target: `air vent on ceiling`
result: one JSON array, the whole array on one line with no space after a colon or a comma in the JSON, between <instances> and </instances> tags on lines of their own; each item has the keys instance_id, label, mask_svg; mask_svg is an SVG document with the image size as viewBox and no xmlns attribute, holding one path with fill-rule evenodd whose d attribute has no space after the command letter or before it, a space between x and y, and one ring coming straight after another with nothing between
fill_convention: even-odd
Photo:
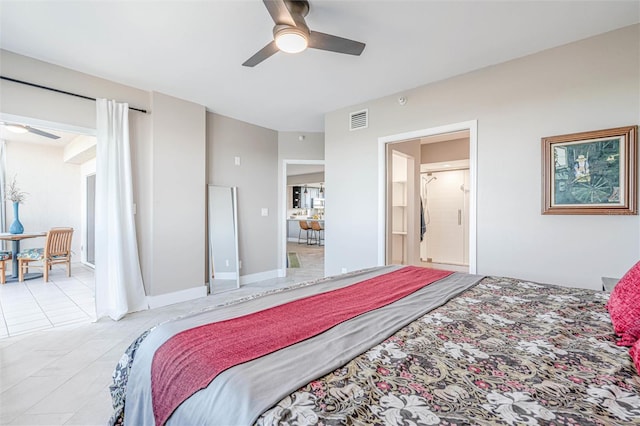
<instances>
[{"instance_id":1,"label":"air vent on ceiling","mask_svg":"<svg viewBox=\"0 0 640 426\"><path fill-rule=\"evenodd\" d=\"M366 128L368 127L368 109L363 110L350 113L350 131Z\"/></svg>"}]
</instances>

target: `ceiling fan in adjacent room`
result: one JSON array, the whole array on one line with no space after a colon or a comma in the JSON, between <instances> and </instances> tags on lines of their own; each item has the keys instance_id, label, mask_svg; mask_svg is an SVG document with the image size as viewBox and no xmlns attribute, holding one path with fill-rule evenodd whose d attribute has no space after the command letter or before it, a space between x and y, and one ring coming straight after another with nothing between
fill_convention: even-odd
<instances>
[{"instance_id":1,"label":"ceiling fan in adjacent room","mask_svg":"<svg viewBox=\"0 0 640 426\"><path fill-rule=\"evenodd\" d=\"M59 139L60 136L38 129L27 125L3 122L2 125L5 129L14 133L27 133L27 132L53 139Z\"/></svg>"},{"instance_id":2,"label":"ceiling fan in adjacent room","mask_svg":"<svg viewBox=\"0 0 640 426\"><path fill-rule=\"evenodd\" d=\"M297 53L303 51L306 47L359 56L365 48L365 44L360 42L332 35L309 30L304 18L309 12L309 2L305 0L263 0L265 5L275 24L273 31L274 39L241 65L253 67L271 56L280 50L289 53Z\"/></svg>"}]
</instances>

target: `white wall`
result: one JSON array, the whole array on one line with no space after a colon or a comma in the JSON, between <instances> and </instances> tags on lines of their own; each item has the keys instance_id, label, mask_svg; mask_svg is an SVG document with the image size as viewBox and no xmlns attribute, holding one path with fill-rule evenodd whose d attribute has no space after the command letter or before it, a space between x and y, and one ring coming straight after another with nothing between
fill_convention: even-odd
<instances>
[{"instance_id":1,"label":"white wall","mask_svg":"<svg viewBox=\"0 0 640 426\"><path fill-rule=\"evenodd\" d=\"M6 146L7 182L11 181L15 175L19 189L28 193L24 203L20 203L19 212L20 221L23 225L26 232L45 232L53 227L73 227L75 231L72 241L72 247L74 260L79 261L81 257L81 244L82 212L80 178L80 166L63 162L64 149L59 147L7 141ZM20 248L43 247L45 238L23 239ZM11 202L7 202L7 229L13 221L13 208Z\"/></svg>"},{"instance_id":2,"label":"white wall","mask_svg":"<svg viewBox=\"0 0 640 426\"><path fill-rule=\"evenodd\" d=\"M480 274L494 274L580 287L600 288L600 276L620 276L639 259L639 216L581 216L541 215L541 137L637 124L640 120L640 24L401 93L409 100L404 107L397 103L398 94L326 114L325 138L327 199L333 207L327 222L332 231L326 238L326 273L339 273L342 266L350 270L376 265L378 250L377 212L378 198L378 137L478 119L477 269ZM350 132L347 127L349 112L369 108L369 128Z\"/></svg>"}]
</instances>

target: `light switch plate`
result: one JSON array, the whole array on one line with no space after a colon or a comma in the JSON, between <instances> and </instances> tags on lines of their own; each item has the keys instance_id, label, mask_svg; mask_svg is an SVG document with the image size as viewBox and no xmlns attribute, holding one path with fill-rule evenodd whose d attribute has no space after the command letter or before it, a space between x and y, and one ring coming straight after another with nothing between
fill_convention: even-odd
<instances>
[{"instance_id":1,"label":"light switch plate","mask_svg":"<svg viewBox=\"0 0 640 426\"><path fill-rule=\"evenodd\" d=\"M268 208L262 208L261 211L261 215L264 216L268 216Z\"/></svg>"}]
</instances>

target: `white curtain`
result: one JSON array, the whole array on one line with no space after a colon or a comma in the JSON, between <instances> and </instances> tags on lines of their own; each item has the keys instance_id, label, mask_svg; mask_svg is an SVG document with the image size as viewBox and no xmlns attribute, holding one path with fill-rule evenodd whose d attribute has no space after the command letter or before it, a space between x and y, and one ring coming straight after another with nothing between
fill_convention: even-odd
<instances>
[{"instance_id":1,"label":"white curtain","mask_svg":"<svg viewBox=\"0 0 640 426\"><path fill-rule=\"evenodd\" d=\"M96 310L97 318L108 316L116 321L126 314L148 308L139 264L133 208L132 179L128 116L128 104L102 99L97 99L97 136L95 222L95 270Z\"/></svg>"}]
</instances>

